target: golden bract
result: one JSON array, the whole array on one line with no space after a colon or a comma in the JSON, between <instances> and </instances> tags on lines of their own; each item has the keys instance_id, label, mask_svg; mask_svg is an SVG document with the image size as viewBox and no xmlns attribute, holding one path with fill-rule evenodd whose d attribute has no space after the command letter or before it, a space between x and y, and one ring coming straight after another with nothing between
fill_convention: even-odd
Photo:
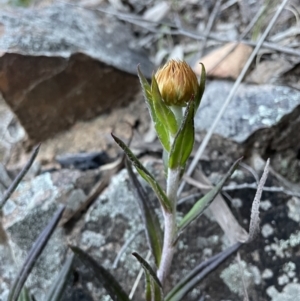
<instances>
[{"instance_id":1,"label":"golden bract","mask_svg":"<svg viewBox=\"0 0 300 301\"><path fill-rule=\"evenodd\" d=\"M186 106L189 101L198 94L199 90L199 86L197 78L195 74L191 68L186 62L182 61L171 60L156 72L155 76L163 101L168 105L182 106Z\"/></svg>"}]
</instances>

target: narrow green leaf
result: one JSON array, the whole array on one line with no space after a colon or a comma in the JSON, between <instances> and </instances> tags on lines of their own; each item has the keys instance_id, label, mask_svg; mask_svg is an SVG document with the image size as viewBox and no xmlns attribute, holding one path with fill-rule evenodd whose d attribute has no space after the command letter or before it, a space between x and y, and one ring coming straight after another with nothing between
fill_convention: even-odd
<instances>
[{"instance_id":1,"label":"narrow green leaf","mask_svg":"<svg viewBox=\"0 0 300 301\"><path fill-rule=\"evenodd\" d=\"M52 284L48 292L45 300L48 301L60 301L66 287L70 274L72 270L72 266L75 256L73 252L67 259L64 264L58 276L54 282Z\"/></svg>"},{"instance_id":2,"label":"narrow green leaf","mask_svg":"<svg viewBox=\"0 0 300 301\"><path fill-rule=\"evenodd\" d=\"M154 296L153 301L162 301L164 300L162 288L156 284L156 283L152 278L151 287L152 285L152 289L154 292Z\"/></svg>"},{"instance_id":3,"label":"narrow green leaf","mask_svg":"<svg viewBox=\"0 0 300 301\"><path fill-rule=\"evenodd\" d=\"M199 107L205 88L206 78L206 72L205 67L203 63L199 63L203 66L202 67L200 81L199 90L195 98L195 113L194 113L195 115Z\"/></svg>"},{"instance_id":4,"label":"narrow green leaf","mask_svg":"<svg viewBox=\"0 0 300 301\"><path fill-rule=\"evenodd\" d=\"M57 211L46 227L39 236L35 242L30 250L24 263L13 284L8 297L8 301L14 301L18 300L19 295L31 271L40 255L44 249L46 245L54 231L56 226L58 223L64 211L65 207L61 206Z\"/></svg>"},{"instance_id":5,"label":"narrow green leaf","mask_svg":"<svg viewBox=\"0 0 300 301\"><path fill-rule=\"evenodd\" d=\"M152 97L155 113L158 119L161 123L165 124L166 127L173 136L177 133L178 128L176 119L174 114L170 107L166 105L163 101L156 81L155 76L152 77L152 82L151 87Z\"/></svg>"},{"instance_id":6,"label":"narrow green leaf","mask_svg":"<svg viewBox=\"0 0 300 301\"><path fill-rule=\"evenodd\" d=\"M164 123L161 122L156 116L152 98L151 89L151 87L146 79L138 67L138 76L143 89L143 91L144 97L148 107L151 117L152 120L159 139L164 148L169 152L170 151L170 147L169 134L167 129Z\"/></svg>"},{"instance_id":7,"label":"narrow green leaf","mask_svg":"<svg viewBox=\"0 0 300 301\"><path fill-rule=\"evenodd\" d=\"M169 134L167 128L163 125L165 124L161 123L155 116L155 119L154 126L158 137L162 145L167 152L170 152L171 145L170 144L170 139Z\"/></svg>"},{"instance_id":8,"label":"narrow green leaf","mask_svg":"<svg viewBox=\"0 0 300 301\"><path fill-rule=\"evenodd\" d=\"M146 301L152 301L152 296L151 283L151 279L149 273L145 271L144 274L145 272L145 297Z\"/></svg>"},{"instance_id":9,"label":"narrow green leaf","mask_svg":"<svg viewBox=\"0 0 300 301\"><path fill-rule=\"evenodd\" d=\"M152 102L151 91L151 87L147 80L142 73L139 66L137 67L138 75L142 88L143 88L144 97L150 102Z\"/></svg>"},{"instance_id":10,"label":"narrow green leaf","mask_svg":"<svg viewBox=\"0 0 300 301\"><path fill-rule=\"evenodd\" d=\"M217 268L230 256L238 250L242 245L242 243L236 243L236 244L217 254L205 261L201 263L197 266L190 272L181 280L174 287L167 295L164 301L178 301L183 300L187 293L189 293L198 284L206 277Z\"/></svg>"},{"instance_id":11,"label":"narrow green leaf","mask_svg":"<svg viewBox=\"0 0 300 301\"><path fill-rule=\"evenodd\" d=\"M133 252L132 254L141 264L143 268L147 270L149 273L151 277L160 288L162 288L162 286L159 280L156 275L156 274L151 267L147 262L147 261L140 256L137 252Z\"/></svg>"},{"instance_id":12,"label":"narrow green leaf","mask_svg":"<svg viewBox=\"0 0 300 301\"><path fill-rule=\"evenodd\" d=\"M131 254L141 263L146 277L146 281L148 279L150 280L151 294L151 301L162 301L164 300L162 288L161 284L155 273L151 267L147 262L147 261L142 258L138 253L135 252ZM150 289L146 287L146 292L148 295L148 289Z\"/></svg>"},{"instance_id":13,"label":"narrow green leaf","mask_svg":"<svg viewBox=\"0 0 300 301\"><path fill-rule=\"evenodd\" d=\"M188 159L192 151L194 143L194 102L195 101L191 100L188 105L186 109L184 117L180 128L175 138L170 152L169 163L169 168L174 169L179 167L183 167Z\"/></svg>"},{"instance_id":14,"label":"narrow green leaf","mask_svg":"<svg viewBox=\"0 0 300 301\"><path fill-rule=\"evenodd\" d=\"M163 234L162 229L161 231L159 220L155 212L151 206L150 201L147 195L138 179L134 173L131 166L130 162L126 161L126 166L128 171L129 177L133 185L135 194L138 201L142 216L145 227L148 244L154 258L156 266L159 267L162 252Z\"/></svg>"},{"instance_id":15,"label":"narrow green leaf","mask_svg":"<svg viewBox=\"0 0 300 301\"><path fill-rule=\"evenodd\" d=\"M22 289L18 299L18 301L31 301L31 299L27 288L24 286Z\"/></svg>"},{"instance_id":16,"label":"narrow green leaf","mask_svg":"<svg viewBox=\"0 0 300 301\"><path fill-rule=\"evenodd\" d=\"M111 134L113 138L116 142L123 150L132 164L134 165L138 172L141 176L152 188L156 194L159 200L161 205L166 211L171 212L172 210L171 202L170 202L162 188L160 186L155 179L149 172L140 162L127 146L126 146L124 142L117 137L112 134Z\"/></svg>"},{"instance_id":17,"label":"narrow green leaf","mask_svg":"<svg viewBox=\"0 0 300 301\"><path fill-rule=\"evenodd\" d=\"M196 203L191 209L183 218L180 223L178 229L179 232L181 232L192 222L199 217L215 198L221 190L225 183L230 177L233 173L237 167L242 158L239 158L233 165L224 177L218 184L216 187L215 187L210 191L202 198L198 201Z\"/></svg>"},{"instance_id":18,"label":"narrow green leaf","mask_svg":"<svg viewBox=\"0 0 300 301\"><path fill-rule=\"evenodd\" d=\"M84 265L92 271L94 275L102 284L110 296L113 301L130 301L129 297L127 295L115 278L103 267L96 262L95 260L82 250L79 248L74 246L70 246L71 250L77 255Z\"/></svg>"}]
</instances>

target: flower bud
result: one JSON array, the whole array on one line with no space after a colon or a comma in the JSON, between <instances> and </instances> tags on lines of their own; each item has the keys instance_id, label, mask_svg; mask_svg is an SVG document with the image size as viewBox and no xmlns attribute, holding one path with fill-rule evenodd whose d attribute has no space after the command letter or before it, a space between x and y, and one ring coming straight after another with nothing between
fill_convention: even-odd
<instances>
[{"instance_id":1,"label":"flower bud","mask_svg":"<svg viewBox=\"0 0 300 301\"><path fill-rule=\"evenodd\" d=\"M162 98L166 105L185 106L190 101L192 97L198 95L200 89L197 78L191 67L187 63L183 61L170 60L161 68L156 72L155 76L159 89Z\"/></svg>"}]
</instances>

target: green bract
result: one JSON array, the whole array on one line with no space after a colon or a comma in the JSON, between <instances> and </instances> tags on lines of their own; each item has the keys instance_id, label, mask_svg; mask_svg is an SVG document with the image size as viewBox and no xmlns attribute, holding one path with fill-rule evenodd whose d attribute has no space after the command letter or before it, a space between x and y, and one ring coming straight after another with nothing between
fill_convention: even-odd
<instances>
[{"instance_id":1,"label":"green bract","mask_svg":"<svg viewBox=\"0 0 300 301\"><path fill-rule=\"evenodd\" d=\"M194 102L191 100L186 109L184 117L179 130L176 136L170 152L169 161L169 168L174 169L179 167L183 168L192 151L194 143Z\"/></svg>"},{"instance_id":2,"label":"green bract","mask_svg":"<svg viewBox=\"0 0 300 301\"><path fill-rule=\"evenodd\" d=\"M179 168L183 170L192 150L194 142L194 117L201 101L205 86L206 75L204 67L202 63L202 71L199 83L195 74L191 68L186 62L171 60L158 70L152 78L151 86L138 68L138 73L144 94L157 135L165 151L164 159L166 163L166 167L173 169Z\"/></svg>"}]
</instances>

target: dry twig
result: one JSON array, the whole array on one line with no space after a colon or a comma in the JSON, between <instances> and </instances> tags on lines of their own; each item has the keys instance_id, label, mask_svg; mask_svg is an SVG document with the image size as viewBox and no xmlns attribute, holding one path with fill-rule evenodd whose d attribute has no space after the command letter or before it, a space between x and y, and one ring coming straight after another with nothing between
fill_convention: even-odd
<instances>
[{"instance_id":1,"label":"dry twig","mask_svg":"<svg viewBox=\"0 0 300 301\"><path fill-rule=\"evenodd\" d=\"M249 297L248 295L247 288L245 280L244 270L242 265L240 253L238 250L237 255L237 260L242 281L244 294L244 301L249 301Z\"/></svg>"},{"instance_id":2,"label":"dry twig","mask_svg":"<svg viewBox=\"0 0 300 301\"><path fill-rule=\"evenodd\" d=\"M11 195L15 190L26 174L32 165L39 151L40 145L39 143L39 145L35 147L33 152L29 160L24 167L17 176L6 191L0 201L0 210L1 210Z\"/></svg>"},{"instance_id":3,"label":"dry twig","mask_svg":"<svg viewBox=\"0 0 300 301\"><path fill-rule=\"evenodd\" d=\"M206 45L209 33L210 33L216 17L220 9L220 7L222 0L217 0L217 2L216 2L212 12L210 15L206 28L204 33L204 37L202 46L200 50L199 57L201 58L206 47Z\"/></svg>"},{"instance_id":4,"label":"dry twig","mask_svg":"<svg viewBox=\"0 0 300 301\"><path fill-rule=\"evenodd\" d=\"M124 244L118 253L113 263L112 268L115 269L117 268L118 264L119 261L121 257L126 250L129 246L136 238L136 237L144 231L144 229L142 229L137 232L131 235L131 236Z\"/></svg>"}]
</instances>

